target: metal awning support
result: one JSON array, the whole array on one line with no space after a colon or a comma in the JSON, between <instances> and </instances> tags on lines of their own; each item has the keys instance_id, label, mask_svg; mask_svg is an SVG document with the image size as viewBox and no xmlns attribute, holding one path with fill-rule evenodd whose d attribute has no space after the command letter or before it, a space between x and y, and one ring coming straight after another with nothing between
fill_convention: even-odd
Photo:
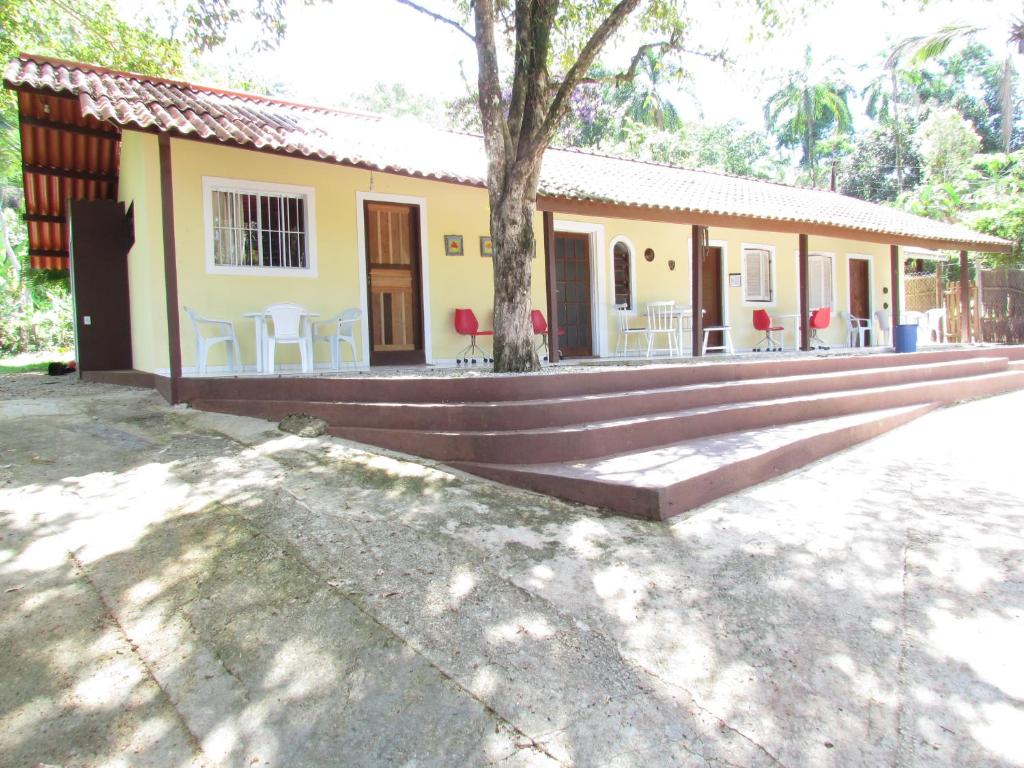
<instances>
[{"instance_id":1,"label":"metal awning support","mask_svg":"<svg viewBox=\"0 0 1024 768\"><path fill-rule=\"evenodd\" d=\"M693 225L691 232L691 300L692 357L700 357L703 353L703 276L704 256L706 251L708 228L700 225Z\"/></svg>"},{"instance_id":2,"label":"metal awning support","mask_svg":"<svg viewBox=\"0 0 1024 768\"><path fill-rule=\"evenodd\" d=\"M557 293L557 280L555 256L554 252L555 244L554 215L553 211L543 211L542 215L547 305L549 362L557 363L560 357L558 329L559 325Z\"/></svg>"},{"instance_id":3,"label":"metal awning support","mask_svg":"<svg viewBox=\"0 0 1024 768\"><path fill-rule=\"evenodd\" d=\"M798 284L801 344L800 348L804 351L810 351L810 337L809 316L810 312L809 301L809 237L805 234L799 234Z\"/></svg>"},{"instance_id":4,"label":"metal awning support","mask_svg":"<svg viewBox=\"0 0 1024 768\"><path fill-rule=\"evenodd\" d=\"M900 247L893 243L890 247L890 282L892 319L891 322L892 326L901 323L901 308L900 271Z\"/></svg>"},{"instance_id":5,"label":"metal awning support","mask_svg":"<svg viewBox=\"0 0 1024 768\"><path fill-rule=\"evenodd\" d=\"M969 266L968 253L965 249L960 252L960 282L961 304L960 334L962 343L971 343L971 321L970 298Z\"/></svg>"}]
</instances>

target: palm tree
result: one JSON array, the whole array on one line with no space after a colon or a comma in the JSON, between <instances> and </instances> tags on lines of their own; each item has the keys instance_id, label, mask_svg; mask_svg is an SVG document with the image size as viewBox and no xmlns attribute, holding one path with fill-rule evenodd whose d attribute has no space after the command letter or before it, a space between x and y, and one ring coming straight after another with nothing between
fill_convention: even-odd
<instances>
[{"instance_id":1,"label":"palm tree","mask_svg":"<svg viewBox=\"0 0 1024 768\"><path fill-rule=\"evenodd\" d=\"M765 106L766 123L769 133L775 135L780 148L803 148L800 164L810 172L813 186L817 186L818 174L816 151L817 145L831 130L835 138L852 130L852 117L847 103L850 87L840 81L835 72L835 59L828 59L820 69L814 67L811 49L808 45L805 52L805 65L802 70L790 73L787 83L769 98Z\"/></svg>"},{"instance_id":2,"label":"palm tree","mask_svg":"<svg viewBox=\"0 0 1024 768\"><path fill-rule=\"evenodd\" d=\"M655 127L661 130L677 130L681 125L681 120L675 106L662 93L668 66L652 51L646 51L638 66L637 76L627 83L617 87L613 95L613 101L622 111L623 116L631 119L638 123Z\"/></svg>"},{"instance_id":3,"label":"palm tree","mask_svg":"<svg viewBox=\"0 0 1024 768\"><path fill-rule=\"evenodd\" d=\"M921 64L946 52L955 42L976 36L978 33L994 28L994 26L950 25L941 28L932 34L908 37L896 45L890 58L898 60L907 57L912 63ZM1007 40L1007 52L1003 62L1000 86L1001 108L1001 138L1004 151L1010 152L1013 133L1013 120L1014 112L1013 81L1015 73L1013 65L1013 53L1024 54L1024 21L1018 18L1011 18L1009 22L1009 34Z\"/></svg>"},{"instance_id":4,"label":"palm tree","mask_svg":"<svg viewBox=\"0 0 1024 768\"><path fill-rule=\"evenodd\" d=\"M903 56L903 52L897 48L886 57L883 64L883 71L862 90L860 96L866 100L865 109L867 116L891 128L893 139L898 192L902 194L904 185L904 120L907 116L904 107L912 106L916 96L915 92L920 80L920 72L916 69L908 69L901 66Z\"/></svg>"}]
</instances>

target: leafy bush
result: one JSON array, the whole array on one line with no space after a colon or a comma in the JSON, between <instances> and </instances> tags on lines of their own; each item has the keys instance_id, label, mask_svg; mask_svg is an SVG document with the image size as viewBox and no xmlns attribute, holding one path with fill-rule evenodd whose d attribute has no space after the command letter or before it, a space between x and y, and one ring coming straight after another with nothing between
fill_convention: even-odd
<instances>
[{"instance_id":1,"label":"leafy bush","mask_svg":"<svg viewBox=\"0 0 1024 768\"><path fill-rule=\"evenodd\" d=\"M26 307L17 294L5 287L0 289L0 354L10 354L71 348L73 344L72 315L71 298L66 288L58 284L47 286L42 295Z\"/></svg>"}]
</instances>

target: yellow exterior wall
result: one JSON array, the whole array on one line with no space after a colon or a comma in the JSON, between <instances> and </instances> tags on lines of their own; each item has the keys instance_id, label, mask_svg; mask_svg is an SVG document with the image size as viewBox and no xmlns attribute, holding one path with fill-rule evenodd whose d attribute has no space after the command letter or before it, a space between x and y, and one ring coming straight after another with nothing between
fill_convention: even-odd
<instances>
[{"instance_id":1,"label":"yellow exterior wall","mask_svg":"<svg viewBox=\"0 0 1024 768\"><path fill-rule=\"evenodd\" d=\"M151 372L169 369L169 356L164 273L160 176L157 136L150 134L124 130L122 136L118 198L127 206L134 203L135 243L128 256L129 285L133 360L134 369Z\"/></svg>"},{"instance_id":2,"label":"yellow exterior wall","mask_svg":"<svg viewBox=\"0 0 1024 768\"><path fill-rule=\"evenodd\" d=\"M411 197L425 206L426 222L423 255L429 360L449 362L466 341L452 330L452 310L456 307L472 307L484 328L491 327L493 260L479 256L479 237L488 233L487 197L483 189L369 171L186 140L172 140L172 153L179 302L207 315L234 321L245 366L255 364L254 322L242 316L276 302L297 302L324 319L346 308L365 306L365 283L360 277L361 254L356 233L362 212L357 195ZM209 274L206 267L202 181L204 176L311 187L314 191L316 276ZM614 354L618 329L610 309L615 297L610 250L616 238L625 236L635 249L633 278L640 311L651 300L670 299L690 304L690 226L557 215L555 229L591 228L600 242L593 255L604 291L595 352ZM140 345L163 332L162 273L152 269L147 281L141 266L159 263L159 195L155 139L138 133L126 146L125 169L122 190L144 189L155 203L139 215L138 239L150 247L133 251L138 277L133 277L133 311L160 304L132 334ZM742 244L766 245L775 248L775 299L764 307L773 315L797 313L797 235L711 228L710 240L725 247L725 313L738 351L751 346L760 338L751 323L752 306L743 303L741 288L728 288L728 274L741 272ZM890 280L888 246L812 236L810 251L833 253L835 308L832 325L822 337L836 346L846 344L845 324L837 312L849 310L848 261L850 253L871 257L872 310L881 309L890 296L881 292ZM546 311L542 218L538 213L535 223L539 254L533 269L533 306ZM180 308L183 368L196 366L191 323ZM444 235L462 234L466 253L455 258L444 254ZM281 363L298 363L297 349L285 346L278 355ZM326 345L316 345L316 364L324 367L330 359ZM226 364L222 346L211 354L210 366ZM158 302L135 294L137 280L148 298L159 286ZM642 256L646 248L655 250L655 261L647 263ZM363 320L357 346L362 346L367 323ZM159 356L161 346L155 341L151 345ZM599 301L595 282L593 301Z\"/></svg>"},{"instance_id":3,"label":"yellow exterior wall","mask_svg":"<svg viewBox=\"0 0 1024 768\"><path fill-rule=\"evenodd\" d=\"M243 366L252 366L255 361L254 322L242 316L277 302L295 302L324 319L344 309L362 306L366 287L359 277L360 253L357 244L358 220L362 213L356 194L406 196L425 200L427 228L423 251L424 276L430 288L423 301L430 321L428 358L450 361L466 342L452 331L453 308L466 306L475 310L482 328L491 328L493 260L479 256L479 237L489 234L486 190L343 167L316 161L285 157L192 141L173 140L172 151L179 302L209 316L233 321L240 342ZM202 180L204 176L303 186L314 189L317 277L207 274L206 266ZM192 324L182 311L182 356L184 369L196 366ZM545 289L542 257L535 260L533 287L536 307L544 308ZM454 257L444 255L445 234L462 234L465 242L465 255ZM283 364L299 362L296 347L282 347L278 358ZM326 366L330 359L326 345L316 345L315 363ZM210 366L225 365L223 344L211 353ZM357 334L357 346L361 345L367 328L365 318Z\"/></svg>"},{"instance_id":4,"label":"yellow exterior wall","mask_svg":"<svg viewBox=\"0 0 1024 768\"><path fill-rule=\"evenodd\" d=\"M764 336L752 328L752 313L755 308L764 308L773 316L798 313L798 235L737 229L709 228L709 242L724 248L723 278L725 285L724 315L737 350L749 349ZM580 222L603 226L603 262L600 266L607 286L606 303L610 309L614 301L611 256L613 242L620 236L627 237L637 252L634 257L637 302L641 311L649 301L672 300L687 306L691 304L690 260L691 226L555 214L556 230L564 229L560 222ZM890 297L881 291L889 285L889 246L833 238L810 237L809 251L831 254L833 263L834 311L829 329L819 334L826 343L840 347L847 343L846 324L839 312L849 312L849 256L870 256L871 312L881 309ZM728 274L741 273L743 245L764 245L775 250L775 290L772 302L744 303L742 288L728 288ZM613 355L616 347L617 327L615 317L609 313L603 326L609 340L608 349ZM792 345L794 320L786 323L786 344ZM648 247L656 252L654 262L647 262L642 255ZM676 261L674 270L669 267L669 261Z\"/></svg>"}]
</instances>

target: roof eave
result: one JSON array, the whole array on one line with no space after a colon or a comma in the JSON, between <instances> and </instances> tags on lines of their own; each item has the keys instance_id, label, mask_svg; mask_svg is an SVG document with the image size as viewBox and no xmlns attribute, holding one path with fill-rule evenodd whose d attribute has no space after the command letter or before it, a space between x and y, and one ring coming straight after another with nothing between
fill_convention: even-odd
<instances>
[{"instance_id":1,"label":"roof eave","mask_svg":"<svg viewBox=\"0 0 1024 768\"><path fill-rule=\"evenodd\" d=\"M868 230L805 221L776 219L740 215L624 204L543 194L538 196L538 210L556 213L630 219L667 223L708 226L833 237L887 245L916 246L933 249L962 250L983 253L1011 253L1014 245L1008 241L990 242L921 237L903 234Z\"/></svg>"}]
</instances>

